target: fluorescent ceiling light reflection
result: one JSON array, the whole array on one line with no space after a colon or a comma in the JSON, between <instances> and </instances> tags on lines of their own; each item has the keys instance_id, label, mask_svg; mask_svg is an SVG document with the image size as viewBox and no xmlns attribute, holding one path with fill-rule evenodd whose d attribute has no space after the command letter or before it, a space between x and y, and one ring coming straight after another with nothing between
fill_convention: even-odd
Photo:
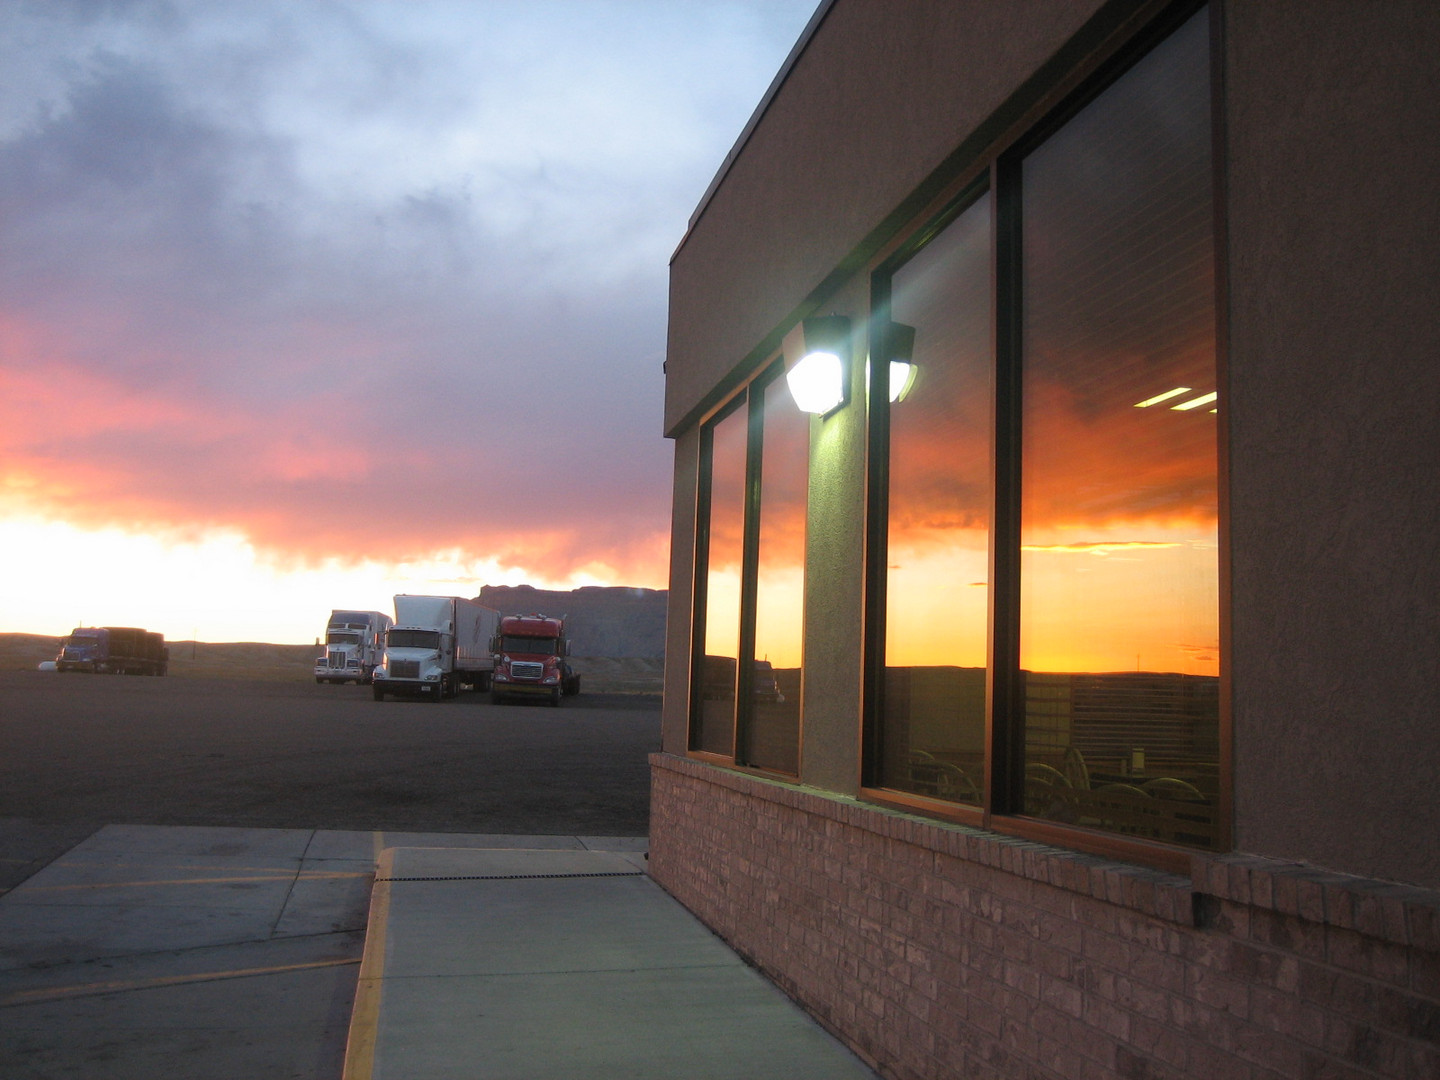
<instances>
[{"instance_id":1,"label":"fluorescent ceiling light reflection","mask_svg":"<svg viewBox=\"0 0 1440 1080\"><path fill-rule=\"evenodd\" d=\"M1218 392L1212 392L1171 407L1177 411L1186 411L1206 405L1216 401L1218 397Z\"/></svg>"},{"instance_id":2,"label":"fluorescent ceiling light reflection","mask_svg":"<svg viewBox=\"0 0 1440 1080\"><path fill-rule=\"evenodd\" d=\"M1191 392L1191 387L1178 387L1135 404L1135 408L1145 408L1157 404Z\"/></svg>"},{"instance_id":3,"label":"fluorescent ceiling light reflection","mask_svg":"<svg viewBox=\"0 0 1440 1080\"><path fill-rule=\"evenodd\" d=\"M786 372L787 385L798 407L804 412L823 415L844 402L844 368L840 357L833 353L817 351L805 356Z\"/></svg>"}]
</instances>

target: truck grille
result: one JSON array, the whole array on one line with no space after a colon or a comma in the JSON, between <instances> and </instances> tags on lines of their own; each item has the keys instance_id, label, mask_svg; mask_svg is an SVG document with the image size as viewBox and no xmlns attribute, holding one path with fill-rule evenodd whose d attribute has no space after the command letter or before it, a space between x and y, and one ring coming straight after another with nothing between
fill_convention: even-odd
<instances>
[{"instance_id":1,"label":"truck grille","mask_svg":"<svg viewBox=\"0 0 1440 1080\"><path fill-rule=\"evenodd\" d=\"M328 652L328 667L332 669L343 669L345 666L345 654L337 651Z\"/></svg>"},{"instance_id":2,"label":"truck grille","mask_svg":"<svg viewBox=\"0 0 1440 1080\"><path fill-rule=\"evenodd\" d=\"M512 677L519 679L539 680L543 674L544 665L538 662L514 661L511 665L511 671Z\"/></svg>"},{"instance_id":3,"label":"truck grille","mask_svg":"<svg viewBox=\"0 0 1440 1080\"><path fill-rule=\"evenodd\" d=\"M394 661L390 668L390 675L394 678L419 678L419 661L408 660L410 661Z\"/></svg>"}]
</instances>

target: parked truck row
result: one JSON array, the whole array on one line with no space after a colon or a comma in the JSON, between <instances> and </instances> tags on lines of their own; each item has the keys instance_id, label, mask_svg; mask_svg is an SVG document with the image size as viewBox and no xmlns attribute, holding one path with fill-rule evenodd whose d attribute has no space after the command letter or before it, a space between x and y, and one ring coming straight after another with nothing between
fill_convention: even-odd
<instances>
[{"instance_id":1,"label":"parked truck row","mask_svg":"<svg viewBox=\"0 0 1440 1080\"><path fill-rule=\"evenodd\" d=\"M408 697L439 702L456 696L463 687L489 693L494 703L510 698L542 699L552 706L580 691L580 676L571 668L565 618L534 614L505 615L484 605L460 597L401 594L394 597L394 619L380 612L333 610L327 625L325 654L316 659L316 681L370 683L374 699Z\"/></svg>"}]
</instances>

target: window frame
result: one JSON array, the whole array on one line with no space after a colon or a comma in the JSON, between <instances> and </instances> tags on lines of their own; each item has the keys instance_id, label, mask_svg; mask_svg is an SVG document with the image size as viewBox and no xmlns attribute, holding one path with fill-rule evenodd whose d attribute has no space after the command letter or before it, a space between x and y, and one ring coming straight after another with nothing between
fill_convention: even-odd
<instances>
[{"instance_id":1,"label":"window frame","mask_svg":"<svg viewBox=\"0 0 1440 1080\"><path fill-rule=\"evenodd\" d=\"M870 356L881 355L881 335L890 315L890 281L895 272L987 191L990 195L994 346L994 428L986 694L985 777L980 808L877 786L882 755L890 425L886 365L871 364L868 392L864 647L859 794L866 801L1109 857L1187 873L1193 855L1207 850L1024 816L1023 691L1020 666L1020 534L1022 323L1022 250L1021 163L1025 157L1110 87L1186 21L1206 8L1205 0L1186 0L1147 11L1144 26L1127 25L1079 71L1035 104L952 181L870 262ZM1218 726L1220 787L1216 805L1219 851L1229 850L1233 841L1233 772L1230 680L1230 615L1228 409L1217 417L1218 563L1220 660ZM1214 245L1216 385L1229 386L1225 282L1223 4L1209 3L1212 224Z\"/></svg>"}]
</instances>

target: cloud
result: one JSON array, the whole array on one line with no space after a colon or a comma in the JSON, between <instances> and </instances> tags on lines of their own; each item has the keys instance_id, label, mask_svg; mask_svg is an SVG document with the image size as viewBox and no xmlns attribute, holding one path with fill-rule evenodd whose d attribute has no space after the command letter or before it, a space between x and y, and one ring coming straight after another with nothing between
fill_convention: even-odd
<instances>
[{"instance_id":1,"label":"cloud","mask_svg":"<svg viewBox=\"0 0 1440 1080\"><path fill-rule=\"evenodd\" d=\"M663 575L671 454L660 434L666 262L690 211L809 14L811 2L680 5L652 2L251 4L135 2L39 4L7 12L0 50L0 432L5 451L6 505L78 523L156 531L197 526L237 530L279 559L393 561L453 550L563 573Z\"/></svg>"}]
</instances>

